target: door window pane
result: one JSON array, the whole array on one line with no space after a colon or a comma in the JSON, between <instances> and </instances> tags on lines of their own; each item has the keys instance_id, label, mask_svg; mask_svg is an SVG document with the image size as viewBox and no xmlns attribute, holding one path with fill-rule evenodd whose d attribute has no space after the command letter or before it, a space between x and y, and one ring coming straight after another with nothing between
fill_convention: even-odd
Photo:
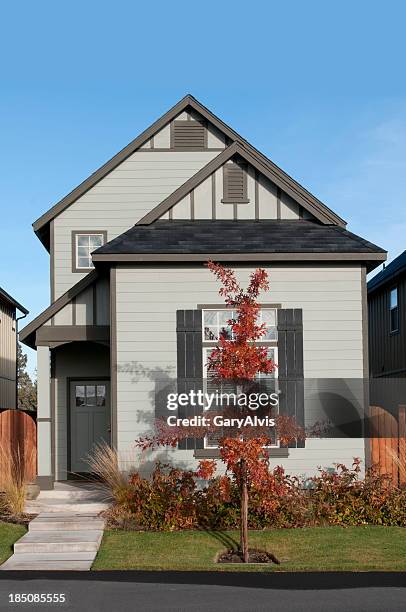
<instances>
[{"instance_id":1,"label":"door window pane","mask_svg":"<svg viewBox=\"0 0 406 612\"><path fill-rule=\"evenodd\" d=\"M96 405L96 389L94 385L87 385L86 388L86 405L92 406Z\"/></svg>"},{"instance_id":2,"label":"door window pane","mask_svg":"<svg viewBox=\"0 0 406 612\"><path fill-rule=\"evenodd\" d=\"M81 385L79 386L75 386L75 390L76 406L81 406L85 405L85 387Z\"/></svg>"},{"instance_id":3,"label":"door window pane","mask_svg":"<svg viewBox=\"0 0 406 612\"><path fill-rule=\"evenodd\" d=\"M106 402L106 389L105 385L97 385L96 389L97 393L97 401L96 399L97 406L105 406Z\"/></svg>"}]
</instances>

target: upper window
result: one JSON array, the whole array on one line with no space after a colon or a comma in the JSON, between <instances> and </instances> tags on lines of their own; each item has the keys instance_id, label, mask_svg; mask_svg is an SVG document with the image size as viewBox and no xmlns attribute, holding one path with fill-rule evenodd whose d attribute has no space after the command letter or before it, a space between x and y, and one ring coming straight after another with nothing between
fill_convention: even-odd
<instances>
[{"instance_id":1,"label":"upper window","mask_svg":"<svg viewBox=\"0 0 406 612\"><path fill-rule=\"evenodd\" d=\"M390 292L390 332L395 332L399 330L399 320L398 297L398 287L393 287Z\"/></svg>"},{"instance_id":2,"label":"upper window","mask_svg":"<svg viewBox=\"0 0 406 612\"><path fill-rule=\"evenodd\" d=\"M228 320L236 318L237 314L232 309L210 310L203 310L203 342L217 342L220 337L232 338L232 332L231 328L228 324ZM257 322L260 324L265 323L266 333L258 341L258 343L277 341L276 308L260 309Z\"/></svg>"},{"instance_id":3,"label":"upper window","mask_svg":"<svg viewBox=\"0 0 406 612\"><path fill-rule=\"evenodd\" d=\"M88 271L94 268L91 255L93 251L105 244L106 240L106 232L103 231L93 232L73 232L72 239L72 251L73 265L72 267L74 272Z\"/></svg>"},{"instance_id":4,"label":"upper window","mask_svg":"<svg viewBox=\"0 0 406 612\"><path fill-rule=\"evenodd\" d=\"M249 201L247 194L247 173L246 164L235 161L227 162L223 167L223 194L222 203L248 203Z\"/></svg>"},{"instance_id":5,"label":"upper window","mask_svg":"<svg viewBox=\"0 0 406 612\"><path fill-rule=\"evenodd\" d=\"M179 120L173 122L172 133L172 148L180 150L201 150L206 148L206 129L204 124L194 120Z\"/></svg>"}]
</instances>

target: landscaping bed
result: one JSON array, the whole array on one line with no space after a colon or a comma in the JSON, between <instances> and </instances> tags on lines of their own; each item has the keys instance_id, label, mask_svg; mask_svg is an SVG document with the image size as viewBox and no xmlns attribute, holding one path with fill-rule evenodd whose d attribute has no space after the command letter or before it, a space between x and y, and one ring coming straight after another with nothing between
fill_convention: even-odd
<instances>
[{"instance_id":1,"label":"landscaping bed","mask_svg":"<svg viewBox=\"0 0 406 612\"><path fill-rule=\"evenodd\" d=\"M14 543L24 535L27 531L25 526L21 524L14 524L10 522L6 522L0 521L0 564L4 563L11 555L13 551L12 547Z\"/></svg>"},{"instance_id":2,"label":"landscaping bed","mask_svg":"<svg viewBox=\"0 0 406 612\"><path fill-rule=\"evenodd\" d=\"M142 532L119 530L109 530L105 532L101 546L92 569L97 570L131 570L226 571L363 571L406 571L406 529L399 527L360 526L356 527L321 527L281 530L250 531L250 547L268 551L280 561L280 565L273 563L255 564L233 563L217 563L219 556L227 550L237 546L239 539L239 531L217 531Z\"/></svg>"}]
</instances>

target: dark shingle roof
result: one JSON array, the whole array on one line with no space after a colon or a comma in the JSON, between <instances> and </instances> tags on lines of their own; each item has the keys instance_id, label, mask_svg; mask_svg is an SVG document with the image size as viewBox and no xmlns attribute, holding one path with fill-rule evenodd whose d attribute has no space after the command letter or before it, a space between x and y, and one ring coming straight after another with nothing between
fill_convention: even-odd
<instances>
[{"instance_id":1,"label":"dark shingle roof","mask_svg":"<svg viewBox=\"0 0 406 612\"><path fill-rule=\"evenodd\" d=\"M385 254L384 250L339 226L327 225L302 219L296 220L243 221L159 221L147 226L136 225L94 252L96 262L99 255L134 254L193 254L278 253L324 253Z\"/></svg>"},{"instance_id":2,"label":"dark shingle roof","mask_svg":"<svg viewBox=\"0 0 406 612\"><path fill-rule=\"evenodd\" d=\"M369 281L367 287L369 293L375 290L379 287L393 280L397 276L406 270L406 250L389 264L380 272Z\"/></svg>"}]
</instances>

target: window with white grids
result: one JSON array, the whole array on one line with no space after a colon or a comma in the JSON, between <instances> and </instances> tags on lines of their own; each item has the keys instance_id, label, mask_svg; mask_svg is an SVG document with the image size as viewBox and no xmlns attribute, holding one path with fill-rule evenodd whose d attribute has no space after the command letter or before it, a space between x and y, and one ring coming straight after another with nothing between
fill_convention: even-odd
<instances>
[{"instance_id":1,"label":"window with white grids","mask_svg":"<svg viewBox=\"0 0 406 612\"><path fill-rule=\"evenodd\" d=\"M91 255L93 251L104 245L106 241L106 233L103 231L91 233L73 232L73 271L77 271L77 272L90 270L94 268Z\"/></svg>"},{"instance_id":2,"label":"window with white grids","mask_svg":"<svg viewBox=\"0 0 406 612\"><path fill-rule=\"evenodd\" d=\"M237 311L230 309L212 309L203 309L202 323L203 369L205 392L210 393L218 391L222 393L238 393L237 384L231 380L215 381L213 373L209 372L207 366L209 356L217 344L220 337L232 339L232 331L229 321L237 317ZM277 308L264 308L260 310L257 323L265 323L266 333L255 343L259 346L263 346L267 348L268 357L278 364ZM258 373L257 378L259 384L267 386L267 392L278 392L277 377L277 367L273 372L269 374ZM221 431L215 431L205 437L205 448L218 448L218 439L223 436ZM280 446L276 438L271 446Z\"/></svg>"}]
</instances>

